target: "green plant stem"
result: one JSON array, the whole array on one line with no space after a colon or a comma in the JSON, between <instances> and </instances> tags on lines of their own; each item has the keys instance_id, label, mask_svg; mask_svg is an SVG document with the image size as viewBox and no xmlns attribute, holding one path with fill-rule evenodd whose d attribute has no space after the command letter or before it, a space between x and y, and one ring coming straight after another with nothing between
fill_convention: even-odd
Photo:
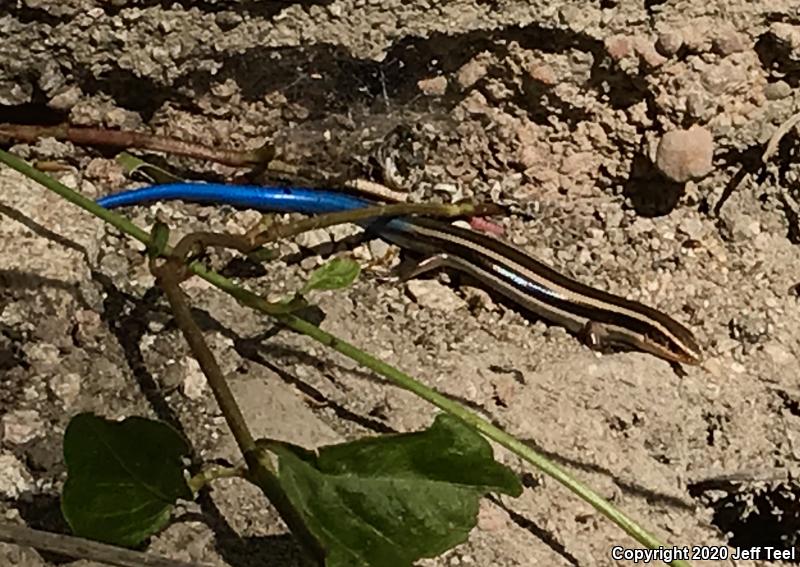
<instances>
[{"instance_id":1,"label":"green plant stem","mask_svg":"<svg viewBox=\"0 0 800 567\"><path fill-rule=\"evenodd\" d=\"M69 188L43 172L35 168L23 160L7 152L0 150L0 161L39 183L68 201L84 209L144 244L150 244L150 234L127 219L97 204L92 200Z\"/></svg>"},{"instance_id":2,"label":"green plant stem","mask_svg":"<svg viewBox=\"0 0 800 567\"><path fill-rule=\"evenodd\" d=\"M483 434L535 466L586 501L640 543L654 549L663 545L656 537L645 530L606 500L562 469L517 439L434 390L416 381L411 377L350 344L295 316L284 313L275 313L275 306L253 293L239 287L233 281L194 262L188 266L194 273L246 305L273 316L285 325L337 351L389 380L396 385L412 392L441 409L458 417L475 428ZM72 202L99 216L114 226L147 245L150 241L149 234L122 217L102 208L16 157L0 150L0 160L28 176ZM689 563L681 560L676 560L670 563L673 567L689 567ZM247 455L249 464L255 460L252 452ZM171 250L167 249L164 254L172 254Z\"/></svg>"},{"instance_id":3,"label":"green plant stem","mask_svg":"<svg viewBox=\"0 0 800 567\"><path fill-rule=\"evenodd\" d=\"M183 265L177 257L171 257L163 266L152 266L153 273L157 276L159 284L166 293L177 324L207 379L215 398L248 466L248 478L259 487L278 512L293 534L303 545L304 550L322 565L325 555L320 543L307 526L298 510L293 506L282 485L276 477L276 468L266 452L257 446L244 417L212 353L206 344L202 331L193 318L186 298L179 285Z\"/></svg>"},{"instance_id":4,"label":"green plant stem","mask_svg":"<svg viewBox=\"0 0 800 567\"><path fill-rule=\"evenodd\" d=\"M204 487L208 485L213 481L226 478L245 477L246 471L244 466L232 466L212 465L206 467L202 470L188 479L187 483L194 494L196 494Z\"/></svg>"},{"instance_id":5,"label":"green plant stem","mask_svg":"<svg viewBox=\"0 0 800 567\"><path fill-rule=\"evenodd\" d=\"M151 264L151 270L168 299L176 322L207 379L216 400L243 455L255 449L255 440L213 354L207 346L201 329L192 316L186 297L180 287L180 273L185 265L171 258L164 265L156 267Z\"/></svg>"}]
</instances>

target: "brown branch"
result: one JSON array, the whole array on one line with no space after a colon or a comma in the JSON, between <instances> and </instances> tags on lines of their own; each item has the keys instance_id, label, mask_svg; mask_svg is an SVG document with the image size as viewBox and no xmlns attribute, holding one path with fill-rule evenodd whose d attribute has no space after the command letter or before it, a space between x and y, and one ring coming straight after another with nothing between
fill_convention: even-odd
<instances>
[{"instance_id":1,"label":"brown branch","mask_svg":"<svg viewBox=\"0 0 800 567\"><path fill-rule=\"evenodd\" d=\"M42 137L52 137L61 141L67 141L80 145L110 146L124 148L137 148L164 152L168 154L178 155L207 160L236 167L247 167L266 164L274 158L274 147L267 146L254 150L234 150L185 141L174 138L140 132L86 127L75 127L64 124L52 126L6 124L0 124L0 142L18 141L31 143Z\"/></svg>"},{"instance_id":2,"label":"brown branch","mask_svg":"<svg viewBox=\"0 0 800 567\"><path fill-rule=\"evenodd\" d=\"M204 567L209 564L191 563L167 558L149 553L135 551L64 534L51 533L22 526L4 523L0 523L0 542L4 542L54 553L58 553L69 557L90 560L120 567Z\"/></svg>"}]
</instances>

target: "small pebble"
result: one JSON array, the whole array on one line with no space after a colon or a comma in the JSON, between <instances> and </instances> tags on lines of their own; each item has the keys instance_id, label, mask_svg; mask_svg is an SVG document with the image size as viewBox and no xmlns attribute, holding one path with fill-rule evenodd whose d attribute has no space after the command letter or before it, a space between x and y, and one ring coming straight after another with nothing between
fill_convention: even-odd
<instances>
[{"instance_id":1,"label":"small pebble","mask_svg":"<svg viewBox=\"0 0 800 567\"><path fill-rule=\"evenodd\" d=\"M121 108L111 108L104 113L104 121L107 126L113 128L128 129L132 130L141 126L142 120L140 115L133 111Z\"/></svg>"},{"instance_id":2,"label":"small pebble","mask_svg":"<svg viewBox=\"0 0 800 567\"><path fill-rule=\"evenodd\" d=\"M371 255L373 259L379 260L387 257L391 246L381 239L374 239L369 242L369 250Z\"/></svg>"},{"instance_id":3,"label":"small pebble","mask_svg":"<svg viewBox=\"0 0 800 567\"><path fill-rule=\"evenodd\" d=\"M176 389L182 385L184 374L184 369L182 364L178 361L174 360L170 360L163 366L159 376L159 384L162 389L163 390L168 392Z\"/></svg>"},{"instance_id":4,"label":"small pebble","mask_svg":"<svg viewBox=\"0 0 800 567\"><path fill-rule=\"evenodd\" d=\"M465 296L467 303L473 311L484 310L490 311L494 309L494 303L489 293L484 289L471 286L465 286L461 288Z\"/></svg>"},{"instance_id":5,"label":"small pebble","mask_svg":"<svg viewBox=\"0 0 800 567\"><path fill-rule=\"evenodd\" d=\"M27 345L25 349L28 360L33 363L45 366L54 366L58 364L61 355L57 346L48 342L40 342Z\"/></svg>"},{"instance_id":6,"label":"small pebble","mask_svg":"<svg viewBox=\"0 0 800 567\"><path fill-rule=\"evenodd\" d=\"M83 94L80 88L76 86L70 86L59 91L48 101L47 105L51 108L58 110L67 111L74 107L78 102Z\"/></svg>"},{"instance_id":7,"label":"small pebble","mask_svg":"<svg viewBox=\"0 0 800 567\"><path fill-rule=\"evenodd\" d=\"M741 65L733 62L729 59L723 59L719 64L708 66L701 75L701 83L706 90L713 95L720 95L732 92L741 82L744 71Z\"/></svg>"},{"instance_id":8,"label":"small pebble","mask_svg":"<svg viewBox=\"0 0 800 567\"><path fill-rule=\"evenodd\" d=\"M322 264L322 258L318 255L314 255L302 259L299 264L302 269L310 272Z\"/></svg>"},{"instance_id":9,"label":"small pebble","mask_svg":"<svg viewBox=\"0 0 800 567\"><path fill-rule=\"evenodd\" d=\"M769 100L779 100L787 97L791 95L792 89L790 85L782 80L780 80L775 82L767 84L764 89L764 96Z\"/></svg>"},{"instance_id":10,"label":"small pebble","mask_svg":"<svg viewBox=\"0 0 800 567\"><path fill-rule=\"evenodd\" d=\"M521 144L517 146L516 153L516 160L522 168L526 170L543 162L545 158L539 148L529 145Z\"/></svg>"},{"instance_id":11,"label":"small pebble","mask_svg":"<svg viewBox=\"0 0 800 567\"><path fill-rule=\"evenodd\" d=\"M452 312L465 306L465 301L456 295L451 289L436 281L432 280L413 280L406 283L406 289L410 297L419 305L428 308L448 312Z\"/></svg>"},{"instance_id":12,"label":"small pebble","mask_svg":"<svg viewBox=\"0 0 800 567\"><path fill-rule=\"evenodd\" d=\"M79 373L59 373L53 376L49 381L48 385L51 392L61 403L62 408L69 409L77 400L81 390L81 377Z\"/></svg>"},{"instance_id":13,"label":"small pebble","mask_svg":"<svg viewBox=\"0 0 800 567\"><path fill-rule=\"evenodd\" d=\"M456 73L456 79L459 86L463 91L471 87L486 75L487 71L487 67L483 62L476 59L473 59L462 66Z\"/></svg>"},{"instance_id":14,"label":"small pebble","mask_svg":"<svg viewBox=\"0 0 800 567\"><path fill-rule=\"evenodd\" d=\"M796 366L797 360L793 354L787 350L781 345L775 342L771 342L764 345L763 348L764 353L771 359L773 363L779 366Z\"/></svg>"},{"instance_id":15,"label":"small pebble","mask_svg":"<svg viewBox=\"0 0 800 567\"><path fill-rule=\"evenodd\" d=\"M770 26L769 33L781 46L784 46L794 50L800 47L800 26L782 22L775 22Z\"/></svg>"},{"instance_id":16,"label":"small pebble","mask_svg":"<svg viewBox=\"0 0 800 567\"><path fill-rule=\"evenodd\" d=\"M549 65L539 62L535 62L528 66L527 71L528 75L533 79L549 86L554 86L557 82L557 78L555 73Z\"/></svg>"},{"instance_id":17,"label":"small pebble","mask_svg":"<svg viewBox=\"0 0 800 567\"><path fill-rule=\"evenodd\" d=\"M226 31L234 28L243 22L243 17L234 11L223 11L216 14L215 18L215 22L221 29Z\"/></svg>"},{"instance_id":18,"label":"small pebble","mask_svg":"<svg viewBox=\"0 0 800 567\"><path fill-rule=\"evenodd\" d=\"M363 232L361 228L353 224L338 224L327 228L334 242L338 242L345 239Z\"/></svg>"},{"instance_id":19,"label":"small pebble","mask_svg":"<svg viewBox=\"0 0 800 567\"><path fill-rule=\"evenodd\" d=\"M681 33L676 31L669 31L661 34L658 37L655 45L656 49L663 55L668 57L677 53L683 45L683 37Z\"/></svg>"},{"instance_id":20,"label":"small pebble","mask_svg":"<svg viewBox=\"0 0 800 567\"><path fill-rule=\"evenodd\" d=\"M690 179L703 177L711 171L714 146L711 132L703 127L695 125L686 130L678 129L666 133L659 143L656 154L656 166L667 177L677 182L685 182Z\"/></svg>"},{"instance_id":21,"label":"small pebble","mask_svg":"<svg viewBox=\"0 0 800 567\"><path fill-rule=\"evenodd\" d=\"M706 96L699 92L691 92L687 95L686 102L687 111L693 118L701 118L709 111L709 102Z\"/></svg>"},{"instance_id":22,"label":"small pebble","mask_svg":"<svg viewBox=\"0 0 800 567\"><path fill-rule=\"evenodd\" d=\"M700 239L704 233L704 225L701 220L695 217L689 217L684 219L679 223L678 230L687 236L692 239Z\"/></svg>"},{"instance_id":23,"label":"small pebble","mask_svg":"<svg viewBox=\"0 0 800 567\"><path fill-rule=\"evenodd\" d=\"M634 48L641 60L648 66L652 68L658 67L664 64L667 60L667 58L661 55L650 40L642 37L637 37L634 44Z\"/></svg>"},{"instance_id":24,"label":"small pebble","mask_svg":"<svg viewBox=\"0 0 800 567\"><path fill-rule=\"evenodd\" d=\"M296 237L295 242L300 246L309 249L314 249L323 244L331 244L331 235L326 229L316 229L314 230L306 231Z\"/></svg>"},{"instance_id":25,"label":"small pebble","mask_svg":"<svg viewBox=\"0 0 800 567\"><path fill-rule=\"evenodd\" d=\"M418 81L417 85L420 91L427 96L443 96L446 92L448 84L447 79L443 76L438 76L436 77L429 78Z\"/></svg>"},{"instance_id":26,"label":"small pebble","mask_svg":"<svg viewBox=\"0 0 800 567\"><path fill-rule=\"evenodd\" d=\"M198 400L202 398L208 385L206 377L202 371L196 359L192 357L186 357L183 361L182 365L185 372L181 389L184 395L191 400Z\"/></svg>"},{"instance_id":27,"label":"small pebble","mask_svg":"<svg viewBox=\"0 0 800 567\"><path fill-rule=\"evenodd\" d=\"M8 454L0 454L0 497L11 499L15 499L25 492L30 491L33 487L33 481L26 467L14 455Z\"/></svg>"},{"instance_id":28,"label":"small pebble","mask_svg":"<svg viewBox=\"0 0 800 567\"><path fill-rule=\"evenodd\" d=\"M606 39L605 44L606 50L610 57L616 61L619 61L632 54L632 45L630 40L628 37L621 35L617 35Z\"/></svg>"},{"instance_id":29,"label":"small pebble","mask_svg":"<svg viewBox=\"0 0 800 567\"><path fill-rule=\"evenodd\" d=\"M489 106L485 97L477 90L472 90L465 98L462 103L464 109L470 114L477 115L486 114L489 110Z\"/></svg>"},{"instance_id":30,"label":"small pebble","mask_svg":"<svg viewBox=\"0 0 800 567\"><path fill-rule=\"evenodd\" d=\"M7 414L2 418L3 434L4 443L20 445L32 440L44 434L44 425L37 411L33 410L17 410Z\"/></svg>"},{"instance_id":31,"label":"small pebble","mask_svg":"<svg viewBox=\"0 0 800 567\"><path fill-rule=\"evenodd\" d=\"M732 30L728 30L722 32L712 40L712 47L719 55L726 56L735 53L745 51L749 46L749 39L745 34Z\"/></svg>"},{"instance_id":32,"label":"small pebble","mask_svg":"<svg viewBox=\"0 0 800 567\"><path fill-rule=\"evenodd\" d=\"M735 241L739 242L750 241L755 235L753 231L760 232L760 223L748 215L740 214L736 214L725 220L729 229L731 238Z\"/></svg>"},{"instance_id":33,"label":"small pebble","mask_svg":"<svg viewBox=\"0 0 800 567\"><path fill-rule=\"evenodd\" d=\"M605 212L603 221L605 221L603 225L606 230L618 228L620 227L624 217L624 212L619 209L613 209Z\"/></svg>"}]
</instances>

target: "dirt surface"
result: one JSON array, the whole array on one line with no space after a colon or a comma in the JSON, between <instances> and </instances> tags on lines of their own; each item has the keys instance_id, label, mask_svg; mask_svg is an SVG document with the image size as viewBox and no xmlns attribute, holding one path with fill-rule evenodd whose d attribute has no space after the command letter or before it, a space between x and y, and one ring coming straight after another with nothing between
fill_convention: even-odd
<instances>
[{"instance_id":1,"label":"dirt surface","mask_svg":"<svg viewBox=\"0 0 800 567\"><path fill-rule=\"evenodd\" d=\"M387 247L378 242L334 246L349 230L322 231L281 246L284 259L251 276L224 251L210 259L272 298L293 290L330 254L354 255L366 265L363 277L347 292L317 294L327 329L471 406L551 457L673 545L797 546L799 486L792 479L800 458L800 306L793 287L799 280L798 134L790 130L766 165L760 165L766 141L800 106L800 9L796 0L525 2L516 0L263 2L226 0L197 2L5 0L0 18L0 122L83 125L133 129L224 147L253 148L272 141L281 160L409 190L412 200L476 198L514 204L516 213L500 221L509 240L576 279L664 310L691 328L704 348L706 366L677 369L651 355L621 352L599 356L561 329L527 317L454 274L443 273L401 284L380 282ZM140 246L5 167L0 170L0 503L5 519L44 529L65 530L56 502L64 474L60 443L70 415L89 410L114 418L137 414L166 419L184 430L202 458L236 458L235 446L150 274ZM282 438L311 447L367 434L418 429L430 423L435 409L357 369L353 363L294 333L281 330L198 280L186 284L210 342L257 435ZM611 546L637 544L559 485L501 450L498 457L523 475L527 489L521 498L486 502L468 542L424 565L612 565ZM224 481L148 546L174 558L240 567L299 565L297 547L258 493L243 482ZM45 139L12 147L21 156L66 164L58 179L93 198L129 184L112 158L116 152ZM128 211L141 227L165 219L178 235L200 229L241 232L260 217L252 212L168 202ZM265 182L265 177L192 159L140 154L188 178ZM0 543L1 565L50 565L64 561Z\"/></svg>"}]
</instances>

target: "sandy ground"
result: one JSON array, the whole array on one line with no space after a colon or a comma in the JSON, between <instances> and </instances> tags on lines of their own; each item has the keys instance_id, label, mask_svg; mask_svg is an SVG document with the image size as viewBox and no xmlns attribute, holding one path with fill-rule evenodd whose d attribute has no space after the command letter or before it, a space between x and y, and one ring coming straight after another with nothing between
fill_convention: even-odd
<instances>
[{"instance_id":1,"label":"sandy ground","mask_svg":"<svg viewBox=\"0 0 800 567\"><path fill-rule=\"evenodd\" d=\"M800 453L800 307L793 286L800 280L797 133L789 132L764 168L760 162L765 142L800 106L800 10L796 1L448 1L346 0L290 2L231 0L174 3L82 0L7 0L0 16L0 122L123 127L231 148L253 148L272 141L282 160L410 190L413 199L491 199L515 205L516 213L501 221L507 238L568 275L666 311L694 330L705 351L705 368L676 369L651 355L636 353L595 354L574 337L508 307L453 273L401 284L381 283L383 244L332 245L348 231L337 229L281 245L286 257L246 283L272 297L296 288L330 253L355 255L367 266L362 279L346 292L315 296L327 316L322 326L475 408L560 463L673 545L796 546L798 485L792 479ZM0 506L6 519L64 531L56 500L65 473L59 449L69 416L91 410L112 417L149 414L178 424L204 458L235 457L234 444L153 283L140 248L82 212L7 169L0 169ZM203 317L206 334L257 434L313 446L363 435L425 427L435 415L432 407L359 371L352 363L298 335L281 330L198 281L185 286ZM613 565L610 549L635 543L563 488L504 452L497 454L526 480L524 496L485 504L469 542L424 565ZM178 558L239 567L299 565L296 545L256 491L242 482L225 481L151 542L149 549ZM109 151L44 140L12 148L25 158L55 160L69 166L58 178L93 198L127 184ZM142 227L162 218L180 234L199 229L242 231L259 217L253 212L170 203L129 211ZM148 156L187 177L227 180L247 172L205 162ZM0 565L50 565L55 558L0 544ZM233 254L219 252L211 260L224 267Z\"/></svg>"}]
</instances>

